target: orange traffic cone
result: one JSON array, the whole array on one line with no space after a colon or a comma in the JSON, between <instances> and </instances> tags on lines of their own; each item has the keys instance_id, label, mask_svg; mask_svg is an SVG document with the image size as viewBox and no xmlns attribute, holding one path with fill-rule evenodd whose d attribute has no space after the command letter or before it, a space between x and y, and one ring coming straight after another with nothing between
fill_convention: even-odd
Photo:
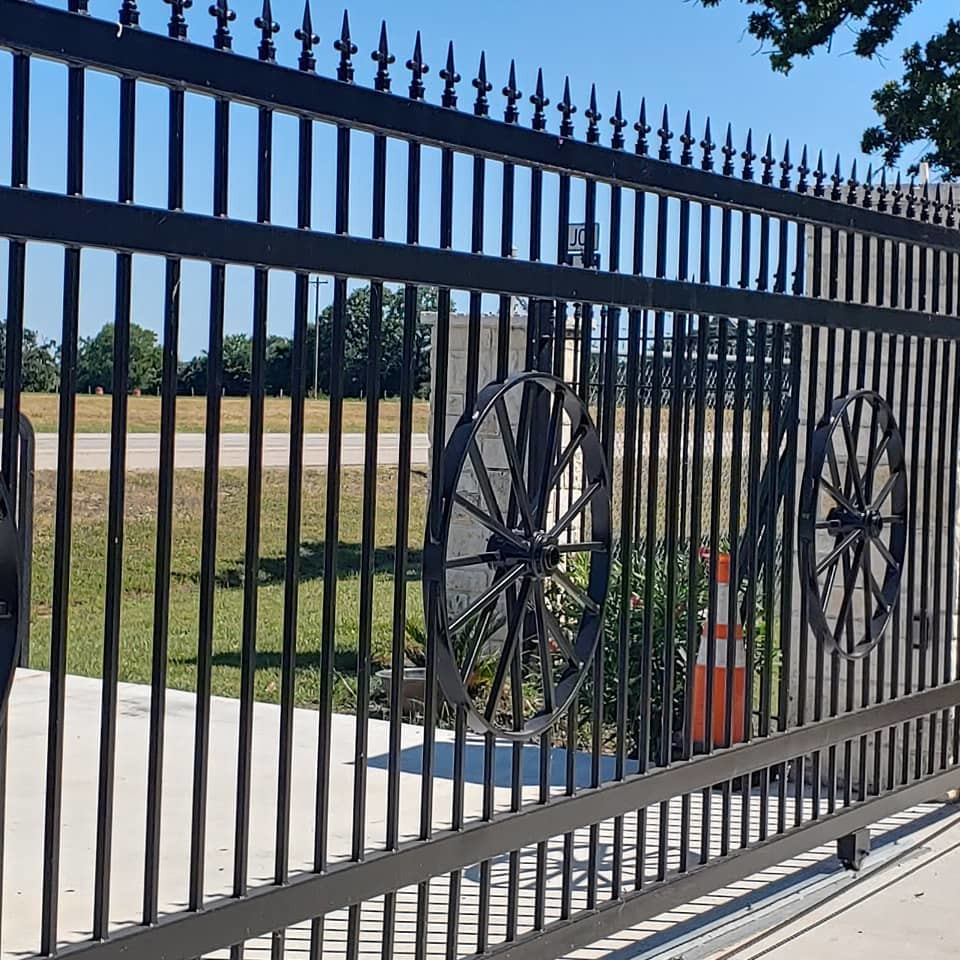
<instances>
[{"instance_id":1,"label":"orange traffic cone","mask_svg":"<svg viewBox=\"0 0 960 960\"><path fill-rule=\"evenodd\" d=\"M730 559L729 554L718 554L716 563L717 579L715 618L715 652L712 676L709 675L708 660L709 642L707 622L703 624L701 641L694 670L693 739L697 745L703 747L707 740L707 695L708 685L712 692L711 716L711 737L713 746L728 745L726 725L727 675L729 626L727 621L729 604ZM742 742L744 738L745 693L746 685L745 651L742 628L738 623L734 632L735 651L734 656L731 731L730 744Z\"/></svg>"}]
</instances>

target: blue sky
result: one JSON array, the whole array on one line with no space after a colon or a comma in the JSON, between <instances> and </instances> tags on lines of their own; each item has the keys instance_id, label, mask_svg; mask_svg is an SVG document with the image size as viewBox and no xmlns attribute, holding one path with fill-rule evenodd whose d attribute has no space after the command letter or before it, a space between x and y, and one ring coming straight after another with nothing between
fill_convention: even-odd
<instances>
[{"instance_id":1,"label":"blue sky","mask_svg":"<svg viewBox=\"0 0 960 960\"><path fill-rule=\"evenodd\" d=\"M381 18L386 16L391 46L398 59L392 70L396 94L405 96L409 73L403 69L417 29L422 30L429 101L438 102L447 40L455 40L463 108L469 109L473 91L469 84L483 48L493 89L490 113L501 116L503 98L499 96L512 57L516 57L524 123L529 123L529 102L537 67L542 67L551 100L550 130L560 121L555 106L567 74L577 106L576 133L581 137L590 84L596 82L602 113L609 115L618 89L632 123L644 95L650 120L657 121L665 102L677 133L688 108L699 136L709 114L717 141L730 121L740 146L749 125L760 148L770 132L777 152L789 136L795 163L802 143L844 157L844 174L858 151L861 130L872 121L870 91L900 74L899 53L908 42L923 40L943 26L947 13L942 3L922 3L888 51L886 62L864 62L850 54L853 36L842 29L831 51L799 64L788 77L776 75L744 29L747 7L731 0L710 11L685 0L598 0L591 4L561 0L551 3L490 0L481 5L437 0L357 0L350 7L358 82L370 86L375 68L369 56L376 43ZM66 70L58 65L35 63L32 81L30 184L39 189L64 190ZM85 189L93 197L116 198L117 80L92 74L88 78ZM136 202L165 204L166 95L163 90L139 85ZM28 262L27 325L59 340L62 288L62 254L57 249L32 244ZM210 213L212 103L194 96L188 101L186 208ZM248 108L234 107L231 118L230 214L252 219L255 200L256 114ZM113 257L109 252L84 252L80 335L90 335L113 316ZM295 120L278 116L275 128L274 212L276 222L291 223L295 215ZM184 274L182 356L192 356L206 346L208 267L189 263ZM159 331L163 268L155 258L135 259L134 321ZM370 137L356 134L350 225L360 235L370 233ZM314 224L328 230L333 216L332 130L316 134ZM319 73L332 76L337 58L331 46L339 31L342 8L318 2L313 7ZM229 270L226 332L249 331L252 278L250 270ZM391 144L388 165L388 239L402 239L405 149ZM276 39L281 63L295 65L299 45L292 36L303 12L299 0L273 0L274 16L283 29ZM9 183L10 131L10 57L0 54L0 182ZM271 283L271 332L289 334L292 324L292 276L276 274ZM469 246L470 160L456 166L455 246ZM236 1L238 20L232 25L237 53L255 56L258 37L252 23L260 4ZM424 243L435 243L438 229L433 183L439 166L435 150L425 152ZM498 253L499 175L489 164L487 250ZM189 12L191 41L208 44L215 24L200 1ZM162 31L170 8L159 0L143 0L143 28ZM518 253L523 256L524 181L518 178ZM90 0L92 14L113 19L119 1ZM0 270L0 304L6 301L6 270ZM575 192L572 219L578 219Z\"/></svg>"}]
</instances>

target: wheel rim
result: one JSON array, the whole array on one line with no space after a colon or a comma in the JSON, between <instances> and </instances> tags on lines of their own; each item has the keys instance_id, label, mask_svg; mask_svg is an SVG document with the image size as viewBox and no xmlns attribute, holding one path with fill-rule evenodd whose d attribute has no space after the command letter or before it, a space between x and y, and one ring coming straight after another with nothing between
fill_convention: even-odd
<instances>
[{"instance_id":1,"label":"wheel rim","mask_svg":"<svg viewBox=\"0 0 960 960\"><path fill-rule=\"evenodd\" d=\"M588 412L576 393L556 377L528 372L503 383L492 383L480 393L474 410L466 411L451 435L443 457L443 487L437 526L428 529L424 563L425 598L433 606L438 632L438 680L449 703L465 708L471 728L515 740L531 739L545 732L568 708L584 678L599 637L609 581L611 544L609 477L603 449ZM559 590L582 611L578 619L558 614L554 600Z\"/></svg>"},{"instance_id":2,"label":"wheel rim","mask_svg":"<svg viewBox=\"0 0 960 960\"><path fill-rule=\"evenodd\" d=\"M798 529L800 571L810 626L826 649L850 660L868 655L880 641L898 601L906 548L908 486L903 440L889 405L875 391L861 390L835 400L828 415L818 425L812 437L811 458L803 482Z\"/></svg>"}]
</instances>

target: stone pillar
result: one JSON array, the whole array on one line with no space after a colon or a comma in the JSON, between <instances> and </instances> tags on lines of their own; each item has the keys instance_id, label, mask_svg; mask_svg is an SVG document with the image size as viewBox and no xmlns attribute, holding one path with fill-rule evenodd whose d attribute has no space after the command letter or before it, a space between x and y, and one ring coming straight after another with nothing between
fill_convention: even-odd
<instances>
[{"instance_id":1,"label":"stone pillar","mask_svg":"<svg viewBox=\"0 0 960 960\"><path fill-rule=\"evenodd\" d=\"M450 316L448 353L445 357L431 356L431 375L429 437L431 448L437 439L433 436L436 404L441 403L444 411L444 435L441 442L446 444L466 410L469 315L456 313ZM491 422L479 439L480 450L498 500L505 501L509 483L509 474L502 445L495 423ZM499 315L483 315L480 327L478 391L496 379L499 342ZM448 599L451 612L463 606L467 597L476 596L488 584L489 576L485 568L468 568L448 572ZM456 511L451 522L450 555L456 556L482 552L486 547L487 536L479 524ZM508 367L509 376L525 370L528 317L514 312L511 316ZM480 495L472 468L468 462L459 485L460 491L480 504ZM439 397L435 388L437 364L446 364L447 390L445 397ZM516 429L519 402L509 403L511 419ZM425 322L433 328L438 317L433 313L424 315Z\"/></svg>"}]
</instances>

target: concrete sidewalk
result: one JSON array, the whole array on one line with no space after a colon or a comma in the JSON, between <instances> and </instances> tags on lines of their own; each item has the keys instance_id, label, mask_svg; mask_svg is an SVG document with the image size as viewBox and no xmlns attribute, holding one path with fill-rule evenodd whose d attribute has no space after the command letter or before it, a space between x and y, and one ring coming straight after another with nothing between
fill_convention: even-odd
<instances>
[{"instance_id":1,"label":"concrete sidewalk","mask_svg":"<svg viewBox=\"0 0 960 960\"><path fill-rule=\"evenodd\" d=\"M829 958L842 957L846 960L901 960L907 956L931 960L960 957L960 932L957 927L957 891L960 886L960 821L953 817L928 836L914 852L870 872L818 906L768 932L710 954L709 960L802 960L812 957Z\"/></svg>"}]
</instances>

